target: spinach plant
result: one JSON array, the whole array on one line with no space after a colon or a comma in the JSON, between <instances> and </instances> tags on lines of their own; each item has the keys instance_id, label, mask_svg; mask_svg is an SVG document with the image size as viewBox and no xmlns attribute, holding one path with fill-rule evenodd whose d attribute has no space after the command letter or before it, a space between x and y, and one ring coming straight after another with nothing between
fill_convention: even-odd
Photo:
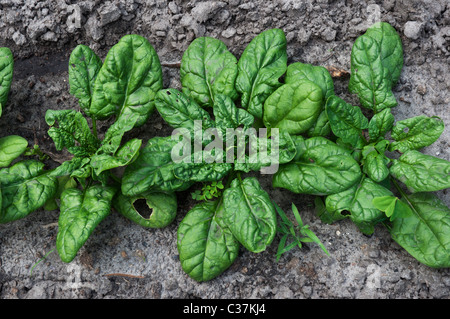
<instances>
[{"instance_id":1,"label":"spinach plant","mask_svg":"<svg viewBox=\"0 0 450 319\"><path fill-rule=\"evenodd\" d=\"M444 122L436 116L429 117L423 115L396 121L390 109L398 105L392 90L399 78L403 64L403 52L401 40L394 28L387 23L381 22L369 28L365 34L357 38L352 48L349 90L357 95L362 108L350 104L334 94L331 79L324 70L318 67L294 63L288 67L286 82L308 79L321 86L326 97L323 111L312 132L322 137L297 137L295 141L298 152L293 161L283 165L274 176L273 186L286 188L296 193L312 194L322 196L316 201L320 218L327 224L346 218L351 219L364 234L371 235L376 224L383 223L389 230L393 239L419 261L431 267L450 267L450 210L431 192L450 188L450 162L419 152L422 148L430 145L436 141L444 130ZM369 119L363 114L362 107L373 114ZM393 192L399 193L399 199ZM330 139L336 143L330 144ZM403 189L402 184L408 189Z\"/></svg>"},{"instance_id":2,"label":"spinach plant","mask_svg":"<svg viewBox=\"0 0 450 319\"><path fill-rule=\"evenodd\" d=\"M419 152L439 138L444 128L442 120L436 117L419 116L396 122L390 110L398 104L392 91L400 76L403 63L403 51L400 37L389 24L382 22L374 25L356 40L352 48L349 90L358 96L361 106L351 105L335 94L333 80L325 67L296 62L287 66L286 37L281 29L269 29L255 36L238 60L220 40L209 37L196 38L183 54L180 69L181 88L163 88L161 67L157 53L147 40L137 35L126 35L111 49L103 62L90 48L81 44L72 52L69 63L70 92L78 99L81 110L48 110L45 118L57 150L67 149L74 157L50 171L43 171L42 163L26 161L0 171L2 190L2 222L22 218L38 207L60 208L60 215L56 248L63 261L71 262L98 224L114 209L143 227L162 228L174 221L177 210L177 192L187 190L197 183L202 183L202 190L193 193L194 199L202 200L190 209L177 227L177 246L183 270L196 281L212 280L231 266L242 247L254 253L265 251L279 232L281 237L276 259L292 248L306 242L315 242L328 253L317 237L302 221L294 204L291 210L299 226L295 228L286 215L263 188L256 173L273 174L272 187L315 196L316 211L323 222L332 223L345 218L351 219L364 234L372 234L377 224L386 225L394 239L419 261L431 267L448 267L450 263L450 211L432 192L450 187L450 162ZM126 133L144 124L155 109L165 122L175 130L171 136L156 136L145 142L137 138L126 140ZM107 121L110 125L103 137L97 130L97 121ZM149 218L142 217L139 205L143 200L152 212ZM14 197L19 195L28 196L28 202ZM123 167L123 174L116 172L118 167Z\"/></svg>"},{"instance_id":3,"label":"spinach plant","mask_svg":"<svg viewBox=\"0 0 450 319\"><path fill-rule=\"evenodd\" d=\"M57 182L56 178L49 177L44 171L44 163L34 160L20 160L11 165L15 161L28 149L28 141L22 137L14 135L0 137L0 223L7 223L22 218L26 216L35 210L43 206L48 199L53 196L57 188ZM3 108L6 104L10 90L13 77L14 65L14 60L12 52L9 48L3 47L0 50L0 116Z\"/></svg>"},{"instance_id":4,"label":"spinach plant","mask_svg":"<svg viewBox=\"0 0 450 319\"><path fill-rule=\"evenodd\" d=\"M286 38L282 30L272 28L256 36L245 49L239 60L234 56L220 40L208 37L196 38L183 54L180 70L181 89L170 88L161 90L155 96L155 106L162 118L180 134L150 139L136 160L125 169L122 181L121 193L125 196L135 196L140 193L153 190L164 191L183 191L198 182L224 186L219 195L197 204L188 212L179 225L177 233L177 245L182 267L187 274L198 281L210 280L225 271L237 258L240 246L256 254L266 250L277 234L277 209L253 172L270 168L273 163L271 156L277 155L276 164L290 162L298 152L290 134L298 134L309 129L319 115L323 98L320 87L311 82L299 85L283 86L279 79L287 70ZM257 148L265 146L270 151L253 153L244 150L252 145ZM258 129L267 129L266 133L258 135L242 133ZM275 109L280 104L284 111L278 116ZM181 156L178 160L174 160L174 153ZM268 110L263 106L270 101ZM278 139L274 138L275 132L279 132ZM243 146L240 153L239 141ZM275 94L280 87L283 91Z\"/></svg>"}]
</instances>

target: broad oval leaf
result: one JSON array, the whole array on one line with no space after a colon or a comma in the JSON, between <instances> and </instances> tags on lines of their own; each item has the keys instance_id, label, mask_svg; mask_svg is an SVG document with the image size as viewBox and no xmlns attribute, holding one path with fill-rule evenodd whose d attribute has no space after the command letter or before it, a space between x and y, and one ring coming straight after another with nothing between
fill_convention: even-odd
<instances>
[{"instance_id":1,"label":"broad oval leaf","mask_svg":"<svg viewBox=\"0 0 450 319\"><path fill-rule=\"evenodd\" d=\"M135 138L127 142L121 147L117 151L115 154L96 154L91 157L90 164L96 174L99 175L103 172L109 170L119 167L125 166L131 163L135 160L139 153L140 148L142 143L142 140Z\"/></svg>"},{"instance_id":2,"label":"broad oval leaf","mask_svg":"<svg viewBox=\"0 0 450 319\"><path fill-rule=\"evenodd\" d=\"M180 76L183 93L195 100L199 105L203 107L207 106L212 107L215 101L217 94L223 94L229 96L233 100L237 98L237 93L235 89L235 81L238 74L236 57L230 52L222 41L209 37L201 37L196 39L192 42L184 53L181 61Z\"/></svg>"},{"instance_id":3,"label":"broad oval leaf","mask_svg":"<svg viewBox=\"0 0 450 319\"><path fill-rule=\"evenodd\" d=\"M250 113L243 109L237 107L229 96L218 94L216 97L213 109L216 127L222 129L226 133L226 128L236 128L242 126L244 130L249 128L253 125L254 121L254 117Z\"/></svg>"},{"instance_id":4,"label":"broad oval leaf","mask_svg":"<svg viewBox=\"0 0 450 319\"><path fill-rule=\"evenodd\" d=\"M392 87L395 85L400 77L403 64L403 49L401 39L397 32L389 23L383 22L378 22L368 28L365 35L373 39L378 43L380 50L380 56L383 67L386 71L386 75L390 81Z\"/></svg>"},{"instance_id":5,"label":"broad oval leaf","mask_svg":"<svg viewBox=\"0 0 450 319\"><path fill-rule=\"evenodd\" d=\"M18 157L27 149L28 145L28 141L21 137L16 135L11 135L0 138L0 167L6 167L10 165L12 161Z\"/></svg>"},{"instance_id":6,"label":"broad oval leaf","mask_svg":"<svg viewBox=\"0 0 450 319\"><path fill-rule=\"evenodd\" d=\"M405 218L398 217L393 220L390 232L393 239L409 253L420 262L430 267L439 268L445 268L450 267L450 209L432 193L415 193L401 199L410 206L413 214Z\"/></svg>"},{"instance_id":7,"label":"broad oval leaf","mask_svg":"<svg viewBox=\"0 0 450 319\"><path fill-rule=\"evenodd\" d=\"M185 272L193 279L199 281L207 281L216 277L225 271L234 261L238 255L239 249L239 243L228 228L223 222L224 203L219 201L209 201L198 204L191 209L180 223L177 233L177 246L182 267Z\"/></svg>"},{"instance_id":8,"label":"broad oval leaf","mask_svg":"<svg viewBox=\"0 0 450 319\"><path fill-rule=\"evenodd\" d=\"M397 160L393 160L393 164L390 168L390 173L397 179L406 185L411 192L421 192L442 190L450 187L450 162L430 155L426 155L414 150L410 150L405 153Z\"/></svg>"},{"instance_id":9,"label":"broad oval leaf","mask_svg":"<svg viewBox=\"0 0 450 319\"><path fill-rule=\"evenodd\" d=\"M121 214L132 221L144 227L151 228L162 228L167 226L172 223L176 216L177 210L177 198L175 194L176 193L156 191L154 192L150 191L142 194L130 197L125 196L120 192L113 200L113 207ZM139 201L145 201L145 205L139 205ZM146 215L150 212L149 216Z\"/></svg>"},{"instance_id":10,"label":"broad oval leaf","mask_svg":"<svg viewBox=\"0 0 450 319\"><path fill-rule=\"evenodd\" d=\"M326 137L330 135L331 131L330 123L325 108L319 115L319 116L316 121L310 129L306 132L307 136L311 137L315 137L319 136Z\"/></svg>"},{"instance_id":11,"label":"broad oval leaf","mask_svg":"<svg viewBox=\"0 0 450 319\"><path fill-rule=\"evenodd\" d=\"M335 221L344 218L350 218L364 234L371 235L374 231L374 226L380 222L386 219L386 215L374 206L372 202L374 198L385 196L393 196L392 192L383 186L376 183L369 178L363 178L361 182L357 183L350 188L342 192L327 196L325 202L327 212L326 216L334 216ZM342 211L346 211L350 214L343 214Z\"/></svg>"},{"instance_id":12,"label":"broad oval leaf","mask_svg":"<svg viewBox=\"0 0 450 319\"><path fill-rule=\"evenodd\" d=\"M238 75L236 81L236 88L238 92L242 94L241 99L241 105L257 118L263 119L263 106L265 101L281 84L278 79L286 72L287 66L286 40L284 32L280 29L270 29L260 33L247 45L238 62Z\"/></svg>"},{"instance_id":13,"label":"broad oval leaf","mask_svg":"<svg viewBox=\"0 0 450 319\"><path fill-rule=\"evenodd\" d=\"M338 193L349 188L359 181L361 175L361 171L359 165L353 158L349 151L322 137L315 137L304 140L299 138L294 140L297 147L297 153L294 159L289 163L281 165L278 171L273 177L273 187L279 187L284 188L296 193L323 195Z\"/></svg>"},{"instance_id":14,"label":"broad oval leaf","mask_svg":"<svg viewBox=\"0 0 450 319\"><path fill-rule=\"evenodd\" d=\"M371 119L368 125L368 131L370 142L375 142L379 140L384 138L385 136L392 128L395 120L392 114L390 109L385 109L380 112L375 114Z\"/></svg>"},{"instance_id":15,"label":"broad oval leaf","mask_svg":"<svg viewBox=\"0 0 450 319\"><path fill-rule=\"evenodd\" d=\"M277 219L276 210L267 193L260 185L257 178L249 177L243 180L239 178L233 180L229 188L224 191L223 198L225 210L223 215L226 224L239 242L247 249L255 253L263 251L270 245L273 240L276 233Z\"/></svg>"},{"instance_id":16,"label":"broad oval leaf","mask_svg":"<svg viewBox=\"0 0 450 319\"><path fill-rule=\"evenodd\" d=\"M289 84L285 84L279 88L271 95L267 99L264 105L264 123L267 128L277 128L290 134L302 134L311 128L321 113L323 98L322 89L312 82L305 80L305 81Z\"/></svg>"},{"instance_id":17,"label":"broad oval leaf","mask_svg":"<svg viewBox=\"0 0 450 319\"><path fill-rule=\"evenodd\" d=\"M54 196L58 188L58 182L56 178L50 176L43 170L44 164L40 162L32 160L26 160L17 163L10 167L0 170L0 181L2 198L1 203L2 204L0 218L0 223L6 223L23 218L44 205L46 201Z\"/></svg>"},{"instance_id":18,"label":"broad oval leaf","mask_svg":"<svg viewBox=\"0 0 450 319\"><path fill-rule=\"evenodd\" d=\"M334 85L333 80L329 72L325 67L321 66L316 66L299 62L296 62L289 65L287 69L285 80L285 84L291 84L306 80L310 81L319 86L322 90L322 94L325 102L329 97L334 95Z\"/></svg>"},{"instance_id":19,"label":"broad oval leaf","mask_svg":"<svg viewBox=\"0 0 450 319\"><path fill-rule=\"evenodd\" d=\"M248 172L261 170L261 173L266 174L274 174L278 169L280 164L284 164L290 162L295 157L297 150L292 137L286 132L281 132L277 135L273 134L270 138L264 137L250 137L248 145L249 151L249 155L245 154L245 156L238 154L234 164L234 170Z\"/></svg>"},{"instance_id":20,"label":"broad oval leaf","mask_svg":"<svg viewBox=\"0 0 450 319\"><path fill-rule=\"evenodd\" d=\"M83 191L75 188L66 189L61 196L60 216L58 222L58 232L56 242L56 247L62 261L69 263L75 258L78 251L83 246L99 223L110 214L112 198L117 190L113 188L96 185L90 187Z\"/></svg>"},{"instance_id":21,"label":"broad oval leaf","mask_svg":"<svg viewBox=\"0 0 450 319\"><path fill-rule=\"evenodd\" d=\"M208 112L200 107L197 103L182 92L175 89L170 88L168 89L160 90L156 96L156 108L163 119L173 128L185 128L192 132L194 129L194 121L201 121L202 127L205 128L213 127L214 125Z\"/></svg>"},{"instance_id":22,"label":"broad oval leaf","mask_svg":"<svg viewBox=\"0 0 450 319\"><path fill-rule=\"evenodd\" d=\"M443 120L436 116L429 117L422 115L396 122L391 132L391 136L394 141L390 145L390 151L397 150L403 153L409 150L416 150L433 144L441 135L445 128Z\"/></svg>"},{"instance_id":23,"label":"broad oval leaf","mask_svg":"<svg viewBox=\"0 0 450 319\"><path fill-rule=\"evenodd\" d=\"M174 146L179 142L173 139L170 137L156 137L149 140L134 162L127 166L123 174L121 190L124 195L129 196L134 196L152 190L160 190L167 191L184 190L190 187L192 183L176 177L173 171L177 164L173 162L171 153Z\"/></svg>"},{"instance_id":24,"label":"broad oval leaf","mask_svg":"<svg viewBox=\"0 0 450 319\"><path fill-rule=\"evenodd\" d=\"M381 48L377 41L366 35L361 35L355 42L352 48L351 59L351 75L349 83L349 89L351 93L356 93L362 106L372 110L376 113L381 111L386 108L391 108L396 106L397 102L392 90L392 84L390 76L387 69L383 65L380 52Z\"/></svg>"},{"instance_id":25,"label":"broad oval leaf","mask_svg":"<svg viewBox=\"0 0 450 319\"><path fill-rule=\"evenodd\" d=\"M0 117L2 114L2 107L6 104L10 90L11 85L13 76L14 64L14 58L12 53L10 49L6 47L0 47Z\"/></svg>"},{"instance_id":26,"label":"broad oval leaf","mask_svg":"<svg viewBox=\"0 0 450 319\"><path fill-rule=\"evenodd\" d=\"M335 135L341 138L343 142L345 142L354 145L358 144L359 140L365 140L362 136L362 130L368 128L368 119L363 114L360 108L347 103L337 96L331 96L326 103L326 111L330 124L331 129Z\"/></svg>"},{"instance_id":27,"label":"broad oval leaf","mask_svg":"<svg viewBox=\"0 0 450 319\"><path fill-rule=\"evenodd\" d=\"M154 98L156 94L163 87L162 78L162 72L159 58L155 50L145 37L137 35L126 35L115 45L110 49L100 70L97 75L94 85L90 110L92 117L99 119L105 119L113 115L120 115L125 109L129 109L139 115L139 120L136 125L141 125L146 121L154 109Z\"/></svg>"},{"instance_id":28,"label":"broad oval leaf","mask_svg":"<svg viewBox=\"0 0 450 319\"><path fill-rule=\"evenodd\" d=\"M90 107L94 83L97 75L102 65L101 59L96 55L94 51L87 46L83 45L78 45L71 53L69 61L69 79L70 93L76 97L82 110L90 117Z\"/></svg>"},{"instance_id":29,"label":"broad oval leaf","mask_svg":"<svg viewBox=\"0 0 450 319\"><path fill-rule=\"evenodd\" d=\"M376 151L371 151L363 161L363 170L370 178L376 182L380 182L386 179L389 175L389 169L387 165L389 163L389 159L383 154L380 154Z\"/></svg>"}]
</instances>

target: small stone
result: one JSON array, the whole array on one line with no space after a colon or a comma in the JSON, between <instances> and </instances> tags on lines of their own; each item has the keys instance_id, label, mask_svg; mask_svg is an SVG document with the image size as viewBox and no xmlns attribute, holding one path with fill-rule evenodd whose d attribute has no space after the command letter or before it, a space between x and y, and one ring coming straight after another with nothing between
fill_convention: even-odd
<instances>
[{"instance_id":1,"label":"small stone","mask_svg":"<svg viewBox=\"0 0 450 319\"><path fill-rule=\"evenodd\" d=\"M30 38L34 40L36 40L36 39L47 31L47 28L45 24L38 20L39 21L34 21L29 24L27 29L27 33Z\"/></svg>"},{"instance_id":2,"label":"small stone","mask_svg":"<svg viewBox=\"0 0 450 319\"><path fill-rule=\"evenodd\" d=\"M179 8L175 2L169 2L168 7L170 11L174 14L178 14L179 12Z\"/></svg>"},{"instance_id":3,"label":"small stone","mask_svg":"<svg viewBox=\"0 0 450 319\"><path fill-rule=\"evenodd\" d=\"M98 12L100 16L100 26L102 27L113 22L117 21L121 16L121 12L119 8L115 5L114 5L109 2L106 2L98 11Z\"/></svg>"},{"instance_id":4,"label":"small stone","mask_svg":"<svg viewBox=\"0 0 450 319\"><path fill-rule=\"evenodd\" d=\"M426 86L422 85L418 85L417 89L416 90L417 93L421 95L425 95L427 93L427 89Z\"/></svg>"},{"instance_id":5,"label":"small stone","mask_svg":"<svg viewBox=\"0 0 450 319\"><path fill-rule=\"evenodd\" d=\"M236 34L237 30L234 27L230 27L228 28L221 33L221 35L225 38L230 38L234 36Z\"/></svg>"},{"instance_id":6,"label":"small stone","mask_svg":"<svg viewBox=\"0 0 450 319\"><path fill-rule=\"evenodd\" d=\"M98 21L94 15L92 15L87 21L85 27L87 35L93 39L95 41L99 41L103 36L103 31L101 27L100 26Z\"/></svg>"},{"instance_id":7,"label":"small stone","mask_svg":"<svg viewBox=\"0 0 450 319\"><path fill-rule=\"evenodd\" d=\"M20 46L24 45L27 41L25 36L18 31L17 31L13 34L12 38L16 45Z\"/></svg>"},{"instance_id":8,"label":"small stone","mask_svg":"<svg viewBox=\"0 0 450 319\"><path fill-rule=\"evenodd\" d=\"M418 39L420 35L422 26L422 23L415 21L407 21L404 27L404 33L407 38L414 40Z\"/></svg>"},{"instance_id":9,"label":"small stone","mask_svg":"<svg viewBox=\"0 0 450 319\"><path fill-rule=\"evenodd\" d=\"M42 36L42 40L52 42L57 42L58 40L58 38L55 32L50 31L48 32L47 32Z\"/></svg>"}]
</instances>

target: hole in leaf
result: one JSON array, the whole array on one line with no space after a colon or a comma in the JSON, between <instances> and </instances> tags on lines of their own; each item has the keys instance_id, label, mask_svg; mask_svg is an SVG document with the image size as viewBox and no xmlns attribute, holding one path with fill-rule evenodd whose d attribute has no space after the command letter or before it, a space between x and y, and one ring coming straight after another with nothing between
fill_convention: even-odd
<instances>
[{"instance_id":1,"label":"hole in leaf","mask_svg":"<svg viewBox=\"0 0 450 319\"><path fill-rule=\"evenodd\" d=\"M341 215L343 216L347 216L351 215L351 212L346 210L342 210L344 211L341 211Z\"/></svg>"},{"instance_id":2,"label":"hole in leaf","mask_svg":"<svg viewBox=\"0 0 450 319\"><path fill-rule=\"evenodd\" d=\"M135 209L139 214L139 215L145 219L149 219L153 212L153 210L149 208L145 199L137 199L133 204L133 206Z\"/></svg>"},{"instance_id":3,"label":"hole in leaf","mask_svg":"<svg viewBox=\"0 0 450 319\"><path fill-rule=\"evenodd\" d=\"M171 95L171 92L169 91L165 92L168 94L166 95Z\"/></svg>"},{"instance_id":4,"label":"hole in leaf","mask_svg":"<svg viewBox=\"0 0 450 319\"><path fill-rule=\"evenodd\" d=\"M406 126L403 130L404 133L408 133L409 132L409 128L407 127Z\"/></svg>"}]
</instances>

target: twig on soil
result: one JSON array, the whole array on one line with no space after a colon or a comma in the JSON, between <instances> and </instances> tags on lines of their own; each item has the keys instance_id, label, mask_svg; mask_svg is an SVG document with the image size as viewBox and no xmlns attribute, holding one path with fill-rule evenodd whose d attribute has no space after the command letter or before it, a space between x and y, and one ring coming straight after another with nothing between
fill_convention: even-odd
<instances>
[{"instance_id":1,"label":"twig on soil","mask_svg":"<svg viewBox=\"0 0 450 319\"><path fill-rule=\"evenodd\" d=\"M161 66L172 68L180 68L181 66L181 62L161 62Z\"/></svg>"},{"instance_id":2,"label":"twig on soil","mask_svg":"<svg viewBox=\"0 0 450 319\"><path fill-rule=\"evenodd\" d=\"M142 279L146 278L144 276L134 275L119 273L112 273L110 274L106 274L103 276L108 277L122 277L135 278Z\"/></svg>"},{"instance_id":3,"label":"twig on soil","mask_svg":"<svg viewBox=\"0 0 450 319\"><path fill-rule=\"evenodd\" d=\"M336 78L348 76L351 74L346 70L337 68L338 67L331 66L327 66L326 68L330 73L331 77Z\"/></svg>"}]
</instances>

